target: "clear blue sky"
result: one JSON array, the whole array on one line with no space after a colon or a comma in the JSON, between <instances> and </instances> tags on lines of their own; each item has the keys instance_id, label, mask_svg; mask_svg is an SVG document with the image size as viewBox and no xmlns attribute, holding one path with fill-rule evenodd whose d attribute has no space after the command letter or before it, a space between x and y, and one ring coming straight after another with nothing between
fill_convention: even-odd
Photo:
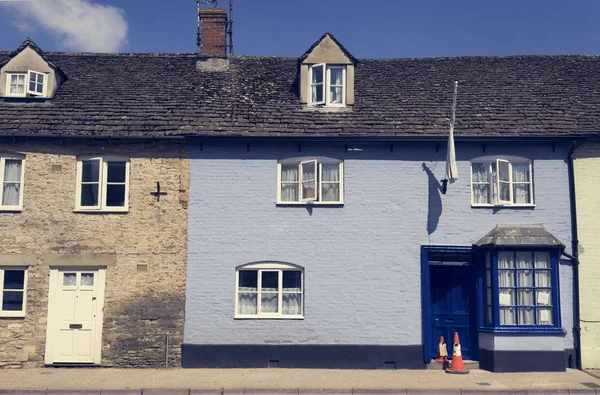
<instances>
[{"instance_id":1,"label":"clear blue sky","mask_svg":"<svg viewBox=\"0 0 600 395\"><path fill-rule=\"evenodd\" d=\"M544 54L600 54L600 0L455 0L363 0L234 0L234 41L236 54L299 56L326 31L330 31L357 57L426 57L468 55ZM60 29L71 22L39 23L40 15L48 15L48 10L38 9L24 14L21 7L34 7L26 4L45 1L61 3L68 7L82 7L83 12L99 5L111 5L122 9L127 32L117 50L121 52L195 52L196 4L193 0L34 0L29 2L0 3L0 50L14 49L26 36L30 36L45 50L94 50L98 48L75 37L69 43L69 35L79 35L78 29L84 29L92 41L103 41L84 27L74 26L66 33ZM228 6L228 0L219 0L222 6ZM106 40L118 40L111 37Z\"/></svg>"}]
</instances>

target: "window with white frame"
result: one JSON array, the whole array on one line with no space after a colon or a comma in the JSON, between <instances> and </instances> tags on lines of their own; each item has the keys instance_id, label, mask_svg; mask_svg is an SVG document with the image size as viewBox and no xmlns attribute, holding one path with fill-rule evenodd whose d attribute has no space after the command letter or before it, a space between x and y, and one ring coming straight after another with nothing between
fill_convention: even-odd
<instances>
[{"instance_id":1,"label":"window with white frame","mask_svg":"<svg viewBox=\"0 0 600 395\"><path fill-rule=\"evenodd\" d=\"M346 102L345 98L346 94L346 67L337 65L328 65L324 63L309 66L309 79L310 83L309 90L309 104L314 105L337 106L344 106Z\"/></svg>"},{"instance_id":2,"label":"window with white frame","mask_svg":"<svg viewBox=\"0 0 600 395\"><path fill-rule=\"evenodd\" d=\"M76 209L86 211L128 211L129 179L129 159L122 157L104 156L102 157L82 157L78 159L77 168L77 194Z\"/></svg>"},{"instance_id":3,"label":"window with white frame","mask_svg":"<svg viewBox=\"0 0 600 395\"><path fill-rule=\"evenodd\" d=\"M277 202L285 204L301 203L338 204L343 203L343 161L325 157L305 158L292 158L279 161L278 166L278 185Z\"/></svg>"},{"instance_id":4,"label":"window with white frame","mask_svg":"<svg viewBox=\"0 0 600 395\"><path fill-rule=\"evenodd\" d=\"M265 262L245 265L236 269L236 279L235 318L303 318L303 269L295 265L280 263L273 263Z\"/></svg>"},{"instance_id":5,"label":"window with white frame","mask_svg":"<svg viewBox=\"0 0 600 395\"><path fill-rule=\"evenodd\" d=\"M26 72L10 73L5 74L7 77L6 96L23 97L31 96L34 97L45 97L47 94L47 87L48 75L45 73L30 70Z\"/></svg>"},{"instance_id":6,"label":"window with white frame","mask_svg":"<svg viewBox=\"0 0 600 395\"><path fill-rule=\"evenodd\" d=\"M493 158L491 159L476 159L471 162L472 206L523 205L534 205L533 193L532 161L522 158Z\"/></svg>"},{"instance_id":7,"label":"window with white frame","mask_svg":"<svg viewBox=\"0 0 600 395\"><path fill-rule=\"evenodd\" d=\"M26 305L27 273L27 268L7 268L0 268L0 284L1 288L0 297L0 317L21 317L25 315Z\"/></svg>"},{"instance_id":8,"label":"window with white frame","mask_svg":"<svg viewBox=\"0 0 600 395\"><path fill-rule=\"evenodd\" d=\"M0 211L22 210L23 194L24 166L24 156L6 155L0 155Z\"/></svg>"}]
</instances>

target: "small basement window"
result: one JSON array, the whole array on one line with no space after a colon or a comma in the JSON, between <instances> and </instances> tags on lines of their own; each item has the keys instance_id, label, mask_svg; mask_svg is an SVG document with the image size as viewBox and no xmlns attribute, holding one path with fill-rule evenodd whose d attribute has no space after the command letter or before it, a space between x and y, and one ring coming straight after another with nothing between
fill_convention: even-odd
<instances>
[{"instance_id":1,"label":"small basement window","mask_svg":"<svg viewBox=\"0 0 600 395\"><path fill-rule=\"evenodd\" d=\"M27 270L26 268L0 268L0 284L1 288L0 297L0 317L24 317L26 309Z\"/></svg>"},{"instance_id":2,"label":"small basement window","mask_svg":"<svg viewBox=\"0 0 600 395\"><path fill-rule=\"evenodd\" d=\"M7 79L6 96L13 97L47 97L47 87L48 75L45 73L30 70L26 72L12 73L6 73Z\"/></svg>"},{"instance_id":3,"label":"small basement window","mask_svg":"<svg viewBox=\"0 0 600 395\"><path fill-rule=\"evenodd\" d=\"M322 63L313 65L309 67L309 79L310 83L309 90L309 104L313 105L336 106L345 106L346 102L345 98L346 94L346 67L337 65L329 65Z\"/></svg>"}]
</instances>

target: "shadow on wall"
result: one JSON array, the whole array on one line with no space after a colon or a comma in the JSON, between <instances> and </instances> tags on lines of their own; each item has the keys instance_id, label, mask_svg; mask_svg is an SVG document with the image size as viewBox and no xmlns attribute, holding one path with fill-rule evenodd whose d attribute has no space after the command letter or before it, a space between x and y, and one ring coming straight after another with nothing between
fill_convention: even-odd
<instances>
[{"instance_id":1,"label":"shadow on wall","mask_svg":"<svg viewBox=\"0 0 600 395\"><path fill-rule=\"evenodd\" d=\"M157 368L181 366L181 345L183 338L184 314L185 299L183 295L155 294L146 294L128 299L113 311L105 310L103 360L112 366L125 367L146 367ZM169 338L167 351L167 333Z\"/></svg>"},{"instance_id":2,"label":"shadow on wall","mask_svg":"<svg viewBox=\"0 0 600 395\"><path fill-rule=\"evenodd\" d=\"M434 233L437 228L442 211L442 207L441 191L442 187L440 183L436 178L431 169L424 163L422 163L423 171L425 171L428 177L428 205L427 228L428 235Z\"/></svg>"}]
</instances>

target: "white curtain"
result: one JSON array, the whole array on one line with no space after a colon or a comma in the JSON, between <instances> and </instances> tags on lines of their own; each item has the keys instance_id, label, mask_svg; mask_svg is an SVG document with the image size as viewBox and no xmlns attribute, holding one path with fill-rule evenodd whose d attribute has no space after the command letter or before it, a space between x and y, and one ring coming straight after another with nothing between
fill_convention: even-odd
<instances>
[{"instance_id":1,"label":"white curtain","mask_svg":"<svg viewBox=\"0 0 600 395\"><path fill-rule=\"evenodd\" d=\"M514 287L514 252L498 252L498 283L499 287ZM499 289L500 319L500 325L516 325L515 307L511 307L515 305L515 298L514 289Z\"/></svg>"},{"instance_id":2,"label":"white curtain","mask_svg":"<svg viewBox=\"0 0 600 395\"><path fill-rule=\"evenodd\" d=\"M253 315L257 314L257 297L258 293L257 284L257 271L245 270L240 270L238 273L239 278L238 293L238 314L244 314Z\"/></svg>"},{"instance_id":3,"label":"white curtain","mask_svg":"<svg viewBox=\"0 0 600 395\"><path fill-rule=\"evenodd\" d=\"M282 201L298 201L298 181L299 183L298 174L298 165L281 165L281 197Z\"/></svg>"},{"instance_id":4,"label":"white curtain","mask_svg":"<svg viewBox=\"0 0 600 395\"><path fill-rule=\"evenodd\" d=\"M277 313L279 308L279 277L280 273L277 271L261 271L261 313Z\"/></svg>"},{"instance_id":5,"label":"white curtain","mask_svg":"<svg viewBox=\"0 0 600 395\"><path fill-rule=\"evenodd\" d=\"M472 166L473 196L473 200L475 204L485 204L489 203L490 185L490 181L488 171L489 167L489 163L473 163Z\"/></svg>"},{"instance_id":6,"label":"white curtain","mask_svg":"<svg viewBox=\"0 0 600 395\"><path fill-rule=\"evenodd\" d=\"M331 103L338 103L338 104L343 102L342 98L343 90L343 70L338 68L331 68L330 71L330 97Z\"/></svg>"},{"instance_id":7,"label":"white curtain","mask_svg":"<svg viewBox=\"0 0 600 395\"><path fill-rule=\"evenodd\" d=\"M526 288L518 290L518 305L526 307L519 307L519 325L534 325L534 311L533 307L534 303L533 294L533 273L532 252L516 252L517 276L517 286Z\"/></svg>"},{"instance_id":8,"label":"white curtain","mask_svg":"<svg viewBox=\"0 0 600 395\"><path fill-rule=\"evenodd\" d=\"M553 323L552 318L551 275L550 254L547 252L536 252L534 258L536 271L535 272L536 291L537 315L538 324L543 325L550 325Z\"/></svg>"},{"instance_id":9,"label":"white curtain","mask_svg":"<svg viewBox=\"0 0 600 395\"><path fill-rule=\"evenodd\" d=\"M512 165L513 175L513 192L514 202L517 204L527 204L531 203L530 190L529 163L517 163Z\"/></svg>"},{"instance_id":10,"label":"white curtain","mask_svg":"<svg viewBox=\"0 0 600 395\"><path fill-rule=\"evenodd\" d=\"M339 165L337 164L332 165L328 164L322 164L322 175L321 186L323 195L321 201L340 201L340 180Z\"/></svg>"},{"instance_id":11,"label":"white curtain","mask_svg":"<svg viewBox=\"0 0 600 395\"><path fill-rule=\"evenodd\" d=\"M5 159L4 177L4 181L2 199L2 205L18 205L20 200L21 180L21 172L22 160L13 160Z\"/></svg>"},{"instance_id":12,"label":"white curtain","mask_svg":"<svg viewBox=\"0 0 600 395\"><path fill-rule=\"evenodd\" d=\"M283 288L282 303L283 305L282 310L284 315L302 315L302 307L301 303L302 297L301 279L302 275L302 271L283 271Z\"/></svg>"}]
</instances>

